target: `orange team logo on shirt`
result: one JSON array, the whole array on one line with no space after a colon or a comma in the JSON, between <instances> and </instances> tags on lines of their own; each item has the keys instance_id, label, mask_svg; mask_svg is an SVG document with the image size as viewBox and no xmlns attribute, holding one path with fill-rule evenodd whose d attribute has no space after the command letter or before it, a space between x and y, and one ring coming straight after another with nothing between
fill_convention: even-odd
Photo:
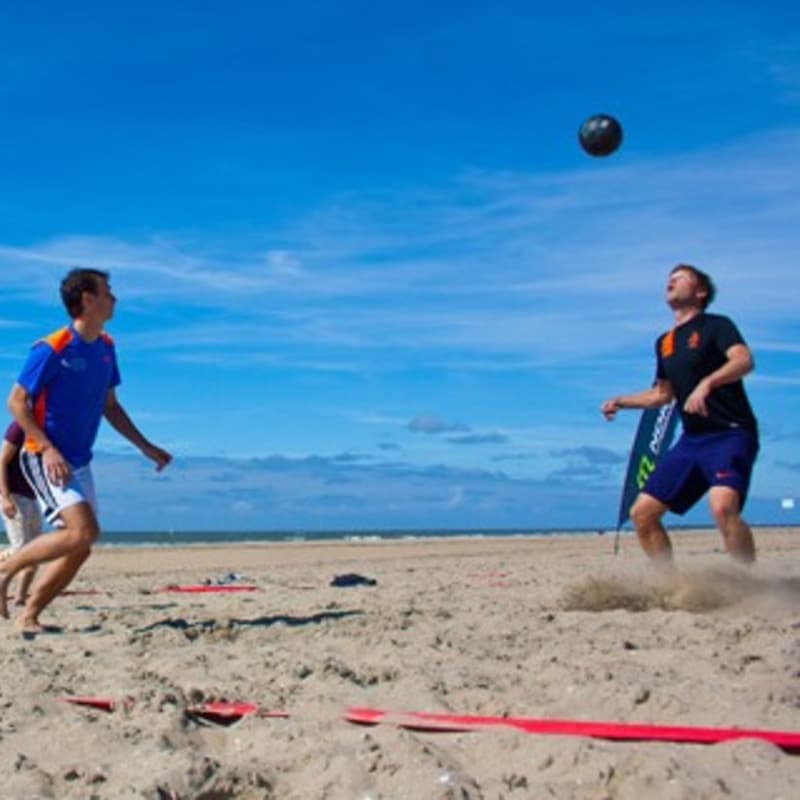
<instances>
[{"instance_id":1,"label":"orange team logo on shirt","mask_svg":"<svg viewBox=\"0 0 800 800\"><path fill-rule=\"evenodd\" d=\"M688 347L691 349L697 349L700 345L700 340L701 342L699 331L693 331L688 340Z\"/></svg>"},{"instance_id":2,"label":"orange team logo on shirt","mask_svg":"<svg viewBox=\"0 0 800 800\"><path fill-rule=\"evenodd\" d=\"M664 335L661 341L660 348L660 353L663 358L673 356L675 344L674 340L675 338L674 328Z\"/></svg>"}]
</instances>

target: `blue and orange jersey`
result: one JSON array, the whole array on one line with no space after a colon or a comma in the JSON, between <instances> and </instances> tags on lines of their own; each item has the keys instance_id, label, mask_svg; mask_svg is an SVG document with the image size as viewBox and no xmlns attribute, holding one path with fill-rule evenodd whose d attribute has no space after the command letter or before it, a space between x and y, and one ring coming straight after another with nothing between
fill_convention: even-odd
<instances>
[{"instance_id":1,"label":"blue and orange jersey","mask_svg":"<svg viewBox=\"0 0 800 800\"><path fill-rule=\"evenodd\" d=\"M73 468L83 466L91 460L93 446L104 411L108 390L118 385L120 380L113 339L103 332L94 342L85 342L70 324L34 343L17 381L30 394L35 420ZM29 439L25 444L26 450L35 451L39 448Z\"/></svg>"}]
</instances>

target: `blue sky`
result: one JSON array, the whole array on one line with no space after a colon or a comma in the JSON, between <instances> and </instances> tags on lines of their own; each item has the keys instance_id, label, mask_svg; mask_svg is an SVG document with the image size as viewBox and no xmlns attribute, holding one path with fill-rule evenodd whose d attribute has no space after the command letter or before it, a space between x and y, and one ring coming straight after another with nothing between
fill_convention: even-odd
<instances>
[{"instance_id":1,"label":"blue sky","mask_svg":"<svg viewBox=\"0 0 800 800\"><path fill-rule=\"evenodd\" d=\"M0 372L10 388L32 339L63 324L57 282L74 263L110 269L119 306L109 329L117 342L123 380L118 396L147 436L174 451L176 462L160 476L108 428L99 437L95 464L103 521L109 529L297 529L489 527L613 527L636 412L607 424L597 410L606 396L648 386L653 374L653 339L671 324L662 289L671 265L687 260L711 272L720 290L712 311L732 315L755 352L758 368L746 383L764 433L748 511L754 523L799 523L798 510L781 509L781 498L800 496L800 332L796 265L800 244L800 9L790 3L676 3L654 10L638 4L483 2L300 2L291 3L43 3L6 10L0 32L0 330ZM625 143L611 159L590 159L577 148L576 131L583 118L599 110L615 114L625 126ZM709 522L703 506L688 521Z\"/></svg>"}]
</instances>

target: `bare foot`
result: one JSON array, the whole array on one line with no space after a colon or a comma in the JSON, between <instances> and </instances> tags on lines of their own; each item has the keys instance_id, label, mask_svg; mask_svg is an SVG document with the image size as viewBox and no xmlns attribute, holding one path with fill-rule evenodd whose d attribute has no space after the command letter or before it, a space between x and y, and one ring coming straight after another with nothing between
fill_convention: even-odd
<instances>
[{"instance_id":1,"label":"bare foot","mask_svg":"<svg viewBox=\"0 0 800 800\"><path fill-rule=\"evenodd\" d=\"M14 624L19 633L26 635L35 635L44 632L45 628L40 624L36 618L27 617L23 615L15 620Z\"/></svg>"},{"instance_id":2,"label":"bare foot","mask_svg":"<svg viewBox=\"0 0 800 800\"><path fill-rule=\"evenodd\" d=\"M7 607L7 589L10 578L6 573L0 572L0 617L8 619L9 615Z\"/></svg>"}]
</instances>

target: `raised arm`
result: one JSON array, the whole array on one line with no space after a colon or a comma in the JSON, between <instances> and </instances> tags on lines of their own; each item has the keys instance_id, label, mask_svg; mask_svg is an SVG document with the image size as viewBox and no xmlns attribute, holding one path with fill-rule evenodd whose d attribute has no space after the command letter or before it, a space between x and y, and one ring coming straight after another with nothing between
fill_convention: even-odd
<instances>
[{"instance_id":1,"label":"raised arm","mask_svg":"<svg viewBox=\"0 0 800 800\"><path fill-rule=\"evenodd\" d=\"M634 409L657 408L670 402L674 397L674 389L669 381L659 378L651 388L637 393L616 396L605 401L601 406L601 411L608 421L613 420L618 410L623 409Z\"/></svg>"}]
</instances>

